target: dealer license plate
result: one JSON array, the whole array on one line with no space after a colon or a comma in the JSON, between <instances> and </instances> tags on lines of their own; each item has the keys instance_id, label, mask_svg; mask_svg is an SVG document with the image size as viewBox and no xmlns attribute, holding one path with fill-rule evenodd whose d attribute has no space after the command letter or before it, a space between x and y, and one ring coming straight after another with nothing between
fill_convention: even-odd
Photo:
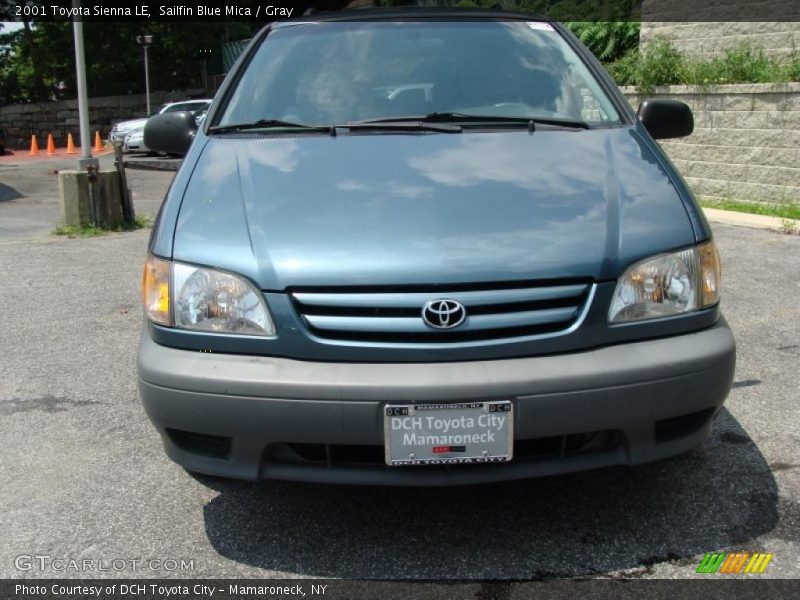
<instances>
[{"instance_id":1,"label":"dealer license plate","mask_svg":"<svg viewBox=\"0 0 800 600\"><path fill-rule=\"evenodd\" d=\"M484 401L476 402L445 404L394 404L384 406L385 460L387 465L399 466L505 462L511 460L513 451L513 404L509 401Z\"/></svg>"}]
</instances>

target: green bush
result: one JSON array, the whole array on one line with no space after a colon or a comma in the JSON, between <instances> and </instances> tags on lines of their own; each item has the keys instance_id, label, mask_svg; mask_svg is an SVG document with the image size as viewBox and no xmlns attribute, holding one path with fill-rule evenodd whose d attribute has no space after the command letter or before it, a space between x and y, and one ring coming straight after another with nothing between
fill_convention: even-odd
<instances>
[{"instance_id":1,"label":"green bush","mask_svg":"<svg viewBox=\"0 0 800 600\"><path fill-rule=\"evenodd\" d=\"M639 45L640 23L631 21L605 22L586 22L576 21L565 23L572 31L593 53L597 58L605 63L611 63L623 57Z\"/></svg>"},{"instance_id":2,"label":"green bush","mask_svg":"<svg viewBox=\"0 0 800 600\"><path fill-rule=\"evenodd\" d=\"M619 85L634 85L644 94L651 93L656 86L682 83L685 78L686 60L670 41L662 38L656 38L642 49L634 49L622 58L608 66L609 71Z\"/></svg>"},{"instance_id":3,"label":"green bush","mask_svg":"<svg viewBox=\"0 0 800 600\"><path fill-rule=\"evenodd\" d=\"M619 85L635 85L640 94L651 94L656 86L677 84L706 85L741 83L776 83L800 81L800 56L796 52L786 62L766 55L763 49L754 47L746 42L725 51L723 55L707 60L689 58L679 51L670 40L659 37L647 44L642 50L634 49L607 67L609 71Z\"/></svg>"},{"instance_id":4,"label":"green bush","mask_svg":"<svg viewBox=\"0 0 800 600\"><path fill-rule=\"evenodd\" d=\"M651 89L658 85L680 84L685 78L686 65L684 56L675 47L672 43L664 39L657 39L645 46L636 75L638 86Z\"/></svg>"},{"instance_id":5,"label":"green bush","mask_svg":"<svg viewBox=\"0 0 800 600\"><path fill-rule=\"evenodd\" d=\"M755 49L745 42L736 47L728 50L723 56L715 58L709 61L690 61L686 79L691 83L700 84L756 83L766 83L780 81L788 81L785 71L785 67L772 58L767 57L763 49Z\"/></svg>"},{"instance_id":6,"label":"green bush","mask_svg":"<svg viewBox=\"0 0 800 600\"><path fill-rule=\"evenodd\" d=\"M636 85L638 80L638 68L640 60L640 56L638 48L630 51L620 59L605 65L606 68L617 84L621 86Z\"/></svg>"}]
</instances>

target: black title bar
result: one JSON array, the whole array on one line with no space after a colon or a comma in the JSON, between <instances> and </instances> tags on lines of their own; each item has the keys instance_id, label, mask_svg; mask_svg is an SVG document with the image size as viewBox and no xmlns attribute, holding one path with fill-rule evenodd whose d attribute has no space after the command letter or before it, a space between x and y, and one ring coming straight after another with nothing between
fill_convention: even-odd
<instances>
[{"instance_id":1,"label":"black title bar","mask_svg":"<svg viewBox=\"0 0 800 600\"><path fill-rule=\"evenodd\" d=\"M760 578L738 579L725 579L714 576L706 579L678 580L611 580L605 579L533 581L527 582L467 581L445 582L423 581L389 581L310 579L252 579L248 580L178 579L132 579L104 580L56 579L0 580L0 598L7 600L191 600L281 600L297 599L318 600L408 600L493 599L513 600L530 598L559 599L578 597L606 598L638 600L644 597L654 600L672 600L676 597L701 597L711 600L782 598L798 598L800 580L773 580Z\"/></svg>"},{"instance_id":2,"label":"black title bar","mask_svg":"<svg viewBox=\"0 0 800 600\"><path fill-rule=\"evenodd\" d=\"M322 12L346 10L355 14L363 13L364 9L389 10L419 5L419 0L311 0L304 1L280 0L141 0L81 0L77 9L71 0L0 0L0 21L46 21L80 19L86 21L119 22L124 21L240 21L267 22L292 18L296 19ZM800 2L793 0L713 0L699 2L695 0L586 0L578 2L571 0L527 0L522 7L513 0L472 0L490 12L517 12L532 13L563 21L713 22L800 21ZM447 9L456 2L441 0L437 3L425 2L425 10Z\"/></svg>"}]
</instances>

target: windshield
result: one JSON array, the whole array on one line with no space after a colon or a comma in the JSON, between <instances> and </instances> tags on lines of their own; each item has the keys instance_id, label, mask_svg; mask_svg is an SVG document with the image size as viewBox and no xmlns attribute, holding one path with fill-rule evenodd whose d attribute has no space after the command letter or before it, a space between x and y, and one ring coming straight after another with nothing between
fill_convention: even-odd
<instances>
[{"instance_id":1,"label":"windshield","mask_svg":"<svg viewBox=\"0 0 800 600\"><path fill-rule=\"evenodd\" d=\"M595 123L620 123L619 113L582 61L554 28L547 23L516 21L447 22L334 22L306 23L279 27L270 32L247 67L217 124L221 126L270 119L306 124L325 125L439 113L457 113L528 118L559 118Z\"/></svg>"},{"instance_id":2,"label":"windshield","mask_svg":"<svg viewBox=\"0 0 800 600\"><path fill-rule=\"evenodd\" d=\"M192 111L207 109L209 102L187 102L185 103L174 104L165 108L163 112Z\"/></svg>"}]
</instances>

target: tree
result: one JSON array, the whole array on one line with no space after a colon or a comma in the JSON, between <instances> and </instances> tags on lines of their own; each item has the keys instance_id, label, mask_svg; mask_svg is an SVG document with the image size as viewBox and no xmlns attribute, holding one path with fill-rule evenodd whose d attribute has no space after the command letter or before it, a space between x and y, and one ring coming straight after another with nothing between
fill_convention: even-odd
<instances>
[{"instance_id":1,"label":"tree","mask_svg":"<svg viewBox=\"0 0 800 600\"><path fill-rule=\"evenodd\" d=\"M0 78L0 84L4 83L6 79L13 79L16 84L17 89L21 86L26 88L29 99L40 100L46 99L47 93L42 71L41 57L36 44L31 22L31 18L23 13L21 17L23 26L18 35L10 34L0 35L0 43L3 61L0 65L0 72L6 73L6 77ZM34 4L30 1L14 2L7 0L0 0L0 20L8 21L16 17L16 6ZM10 91L3 86L0 90L0 99L8 96ZM15 63L20 72L13 73ZM10 51L6 48L8 44L12 45Z\"/></svg>"},{"instance_id":2,"label":"tree","mask_svg":"<svg viewBox=\"0 0 800 600\"><path fill-rule=\"evenodd\" d=\"M91 96L144 92L143 54L135 36L147 33L155 38L150 49L151 89L171 90L201 86L203 78L203 57L208 57L208 50L217 53L224 42L250 37L260 25L246 22L108 22L88 21L83 24L88 88ZM7 102L48 100L54 97L71 98L76 97L72 23L68 21L37 22L17 32L0 36L0 95Z\"/></svg>"}]
</instances>

